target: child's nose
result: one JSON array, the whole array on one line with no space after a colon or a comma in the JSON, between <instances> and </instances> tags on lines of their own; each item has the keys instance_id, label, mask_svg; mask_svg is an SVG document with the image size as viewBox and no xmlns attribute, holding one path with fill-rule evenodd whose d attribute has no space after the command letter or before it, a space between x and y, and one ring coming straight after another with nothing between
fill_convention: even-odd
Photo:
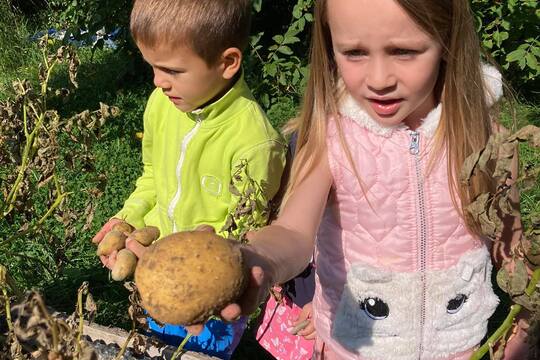
<instances>
[{"instance_id":1,"label":"child's nose","mask_svg":"<svg viewBox=\"0 0 540 360\"><path fill-rule=\"evenodd\" d=\"M391 64L387 62L382 59L374 59L370 61L368 70L366 76L366 81L367 85L372 91L381 92L394 88L396 84L396 78L392 70Z\"/></svg>"},{"instance_id":2,"label":"child's nose","mask_svg":"<svg viewBox=\"0 0 540 360\"><path fill-rule=\"evenodd\" d=\"M170 84L165 75L162 71L156 70L154 70L154 85L157 87L164 89L168 89L170 86Z\"/></svg>"}]
</instances>

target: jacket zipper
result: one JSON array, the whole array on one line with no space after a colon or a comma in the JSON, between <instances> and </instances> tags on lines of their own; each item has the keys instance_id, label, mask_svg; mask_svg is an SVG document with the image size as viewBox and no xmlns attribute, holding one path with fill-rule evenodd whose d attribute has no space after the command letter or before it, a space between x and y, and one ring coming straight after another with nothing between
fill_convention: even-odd
<instances>
[{"instance_id":1,"label":"jacket zipper","mask_svg":"<svg viewBox=\"0 0 540 360\"><path fill-rule=\"evenodd\" d=\"M422 359L423 349L424 328L426 319L426 281L427 235L427 228L425 202L424 185L420 155L420 134L416 131L411 131L410 134L411 140L409 148L410 153L414 156L415 164L415 170L417 183L419 220L418 229L419 246L420 254L418 260L418 266L420 271L421 285L420 320L420 324L419 359Z\"/></svg>"},{"instance_id":2,"label":"jacket zipper","mask_svg":"<svg viewBox=\"0 0 540 360\"><path fill-rule=\"evenodd\" d=\"M181 151L178 163L177 164L176 170L177 190L175 194L168 207L168 216L173 225L173 233L177 231L177 227L176 222L174 218L174 211L180 199L182 192L182 185L181 178L183 165L187 148L188 145L193 138L197 132L200 126L202 121L202 117L201 115L202 109L199 109L192 112L196 118L196 124L185 136L182 141L181 146Z\"/></svg>"}]
</instances>

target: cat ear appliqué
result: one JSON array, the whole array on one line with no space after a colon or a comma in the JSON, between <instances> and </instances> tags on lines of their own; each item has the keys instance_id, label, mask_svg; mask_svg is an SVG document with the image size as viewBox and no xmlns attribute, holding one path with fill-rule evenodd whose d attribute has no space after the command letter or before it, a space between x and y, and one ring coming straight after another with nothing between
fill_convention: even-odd
<instances>
[{"instance_id":1,"label":"cat ear appliqu\u00e9","mask_svg":"<svg viewBox=\"0 0 540 360\"><path fill-rule=\"evenodd\" d=\"M495 103L502 98L503 94L503 88L502 75L494 66L486 64L482 64L483 76L487 91L486 98L487 105L490 107Z\"/></svg>"}]
</instances>

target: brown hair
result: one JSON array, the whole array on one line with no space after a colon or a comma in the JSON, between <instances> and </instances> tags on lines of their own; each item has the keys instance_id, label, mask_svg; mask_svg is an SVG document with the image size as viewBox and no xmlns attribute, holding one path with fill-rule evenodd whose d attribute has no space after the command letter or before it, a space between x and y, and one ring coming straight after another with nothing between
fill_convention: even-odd
<instances>
[{"instance_id":1,"label":"brown hair","mask_svg":"<svg viewBox=\"0 0 540 360\"><path fill-rule=\"evenodd\" d=\"M470 186L464 186L458 182L464 160L469 155L485 146L492 131L489 108L486 102L486 90L483 78L481 64L481 50L468 0L395 0L419 26L441 44L443 50L439 78L435 87L436 98L442 102L442 114L435 138L435 156L447 151L450 189L455 206L466 219L471 230L479 234L479 227L466 215L465 207L471 203L477 195L492 188L493 184L491 180L480 175L473 179ZM287 197L300 181L298 173L307 174L311 170L316 159L325 153L326 120L331 118L335 120L348 158L361 185L360 177L354 165L348 148L345 143L338 116L338 103L341 95L338 83L338 72L333 53L331 37L327 19L327 0L317 0L315 6L315 18L312 35L310 72L300 117L290 122L285 131L298 131L297 150ZM304 166L308 166L308 171L304 171Z\"/></svg>"},{"instance_id":2,"label":"brown hair","mask_svg":"<svg viewBox=\"0 0 540 360\"><path fill-rule=\"evenodd\" d=\"M236 47L243 51L247 45L249 37L251 21L251 0L135 0L131 14L131 20L130 29L135 42L151 47L156 47L164 44L169 47L182 46L188 46L209 65L215 63L224 50L231 47Z\"/></svg>"}]
</instances>

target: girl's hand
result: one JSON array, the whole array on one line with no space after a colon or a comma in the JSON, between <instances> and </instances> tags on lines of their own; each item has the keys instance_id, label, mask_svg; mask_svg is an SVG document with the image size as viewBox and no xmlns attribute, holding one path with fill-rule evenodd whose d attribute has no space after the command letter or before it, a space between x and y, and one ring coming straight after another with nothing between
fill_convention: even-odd
<instances>
[{"instance_id":1,"label":"girl's hand","mask_svg":"<svg viewBox=\"0 0 540 360\"><path fill-rule=\"evenodd\" d=\"M303 336L307 340L311 340L315 339L316 332L312 318L312 302L305 305L296 321L293 324L294 327L293 330L299 327L303 327L294 334L296 335Z\"/></svg>"},{"instance_id":2,"label":"girl's hand","mask_svg":"<svg viewBox=\"0 0 540 360\"><path fill-rule=\"evenodd\" d=\"M221 318L227 322L232 322L236 321L243 315L251 315L265 299L267 297L271 282L268 275L269 272L265 272L264 268L267 268L266 261L248 245L240 245L244 263L248 270L248 283L246 289L236 303L229 304L222 309L220 313ZM185 326L188 332L194 335L199 335L203 328L203 324L195 324L197 325Z\"/></svg>"}]
</instances>

